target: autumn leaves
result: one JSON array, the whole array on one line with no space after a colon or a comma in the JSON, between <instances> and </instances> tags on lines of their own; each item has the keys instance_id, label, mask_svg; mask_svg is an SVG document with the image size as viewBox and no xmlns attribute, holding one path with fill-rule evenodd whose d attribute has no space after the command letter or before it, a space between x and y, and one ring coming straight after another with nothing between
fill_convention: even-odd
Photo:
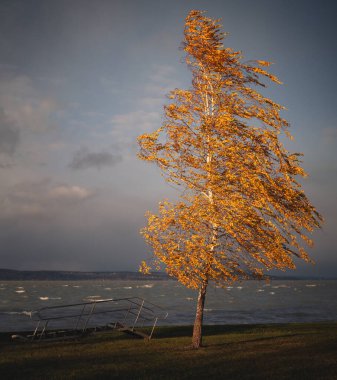
<instances>
[{"instance_id":1,"label":"autumn leaves","mask_svg":"<svg viewBox=\"0 0 337 380\"><path fill-rule=\"evenodd\" d=\"M139 136L140 158L155 163L161 168L166 179L181 187L181 201L176 204L161 202L158 215L148 214L148 224L141 232L153 250L155 268L164 263L166 271L186 286L202 290L204 298L208 281L225 282L248 276L261 276L265 270L294 268L294 256L308 260L303 242L311 244L306 232L319 227L322 219L304 193L296 177L305 175L296 154L290 154L281 143L280 134L288 133L288 122L281 117L282 106L263 96L258 90L265 87L265 80L280 83L275 76L265 70L271 63L263 61L244 63L241 53L222 46L225 34L220 31L219 21L207 17L201 11L191 11L186 19L183 46L186 56L186 62L192 73L192 84L189 90L176 89L170 93L170 103L164 107L165 119L162 126L156 132ZM143 268L146 272L150 268L143 262Z\"/></svg>"}]
</instances>

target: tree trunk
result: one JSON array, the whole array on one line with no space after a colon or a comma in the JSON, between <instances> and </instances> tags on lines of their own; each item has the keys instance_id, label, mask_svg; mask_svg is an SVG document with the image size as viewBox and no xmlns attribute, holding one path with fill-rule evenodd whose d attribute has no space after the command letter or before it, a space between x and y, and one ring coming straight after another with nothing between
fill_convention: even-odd
<instances>
[{"instance_id":1,"label":"tree trunk","mask_svg":"<svg viewBox=\"0 0 337 380\"><path fill-rule=\"evenodd\" d=\"M193 331L192 342L192 348L196 348L195 349L199 348L202 344L202 332L203 316L205 300L208 281L205 281L199 289L199 292L197 304L196 314Z\"/></svg>"}]
</instances>

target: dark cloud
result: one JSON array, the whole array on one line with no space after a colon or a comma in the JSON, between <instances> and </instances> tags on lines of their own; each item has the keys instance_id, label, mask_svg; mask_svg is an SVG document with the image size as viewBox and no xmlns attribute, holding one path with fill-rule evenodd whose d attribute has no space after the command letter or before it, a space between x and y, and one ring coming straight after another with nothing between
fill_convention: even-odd
<instances>
[{"instance_id":1,"label":"dark cloud","mask_svg":"<svg viewBox=\"0 0 337 380\"><path fill-rule=\"evenodd\" d=\"M7 117L7 116L1 107L0 110L0 153L4 153L9 155L13 154L17 145L19 141L19 131L16 127L15 123Z\"/></svg>"},{"instance_id":2,"label":"dark cloud","mask_svg":"<svg viewBox=\"0 0 337 380\"><path fill-rule=\"evenodd\" d=\"M69 165L70 168L77 170L83 169L94 168L100 169L105 166L112 166L120 162L122 159L120 155L114 155L109 152L91 152L86 148L82 148L76 152L71 163Z\"/></svg>"}]
</instances>

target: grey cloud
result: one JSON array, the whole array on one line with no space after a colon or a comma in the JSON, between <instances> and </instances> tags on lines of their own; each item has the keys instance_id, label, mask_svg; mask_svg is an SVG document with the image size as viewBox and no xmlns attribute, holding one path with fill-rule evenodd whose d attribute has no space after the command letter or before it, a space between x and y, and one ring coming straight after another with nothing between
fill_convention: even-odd
<instances>
[{"instance_id":1,"label":"grey cloud","mask_svg":"<svg viewBox=\"0 0 337 380\"><path fill-rule=\"evenodd\" d=\"M17 75L13 72L9 72L0 68L0 103L7 116L11 119L20 130L28 130L36 132L46 131L54 126L55 122L53 118L61 108L55 99L42 91L33 79L24 75Z\"/></svg>"},{"instance_id":2,"label":"grey cloud","mask_svg":"<svg viewBox=\"0 0 337 380\"><path fill-rule=\"evenodd\" d=\"M77 170L83 169L94 168L100 169L105 166L112 166L120 162L123 158L119 155L114 155L109 152L91 152L86 148L82 148L76 152L71 163L69 165L70 168Z\"/></svg>"},{"instance_id":3,"label":"grey cloud","mask_svg":"<svg viewBox=\"0 0 337 380\"><path fill-rule=\"evenodd\" d=\"M114 270L137 270L140 262L145 257L147 250L145 243L139 234L139 228L144 222L144 209L151 205L150 201L141 202L139 198L122 195L111 197L111 193L98 197L92 197L90 202L82 202L79 207L60 207L57 214L52 217L39 217L32 213L26 213L27 217L18 216L15 220L1 220L0 214L0 229L2 261L7 267L27 269L61 269L66 266L69 270L103 270L107 268ZM51 190L58 187L53 185L51 181L41 181L37 183L25 183L15 188L16 198L33 202L31 191ZM55 196L55 191L48 192L48 198ZM56 190L57 196L64 191Z\"/></svg>"},{"instance_id":4,"label":"grey cloud","mask_svg":"<svg viewBox=\"0 0 337 380\"><path fill-rule=\"evenodd\" d=\"M10 154L9 155L13 154L17 145L19 141L19 131L16 127L15 123L7 117L7 116L1 107L0 110L0 153Z\"/></svg>"},{"instance_id":5,"label":"grey cloud","mask_svg":"<svg viewBox=\"0 0 337 380\"><path fill-rule=\"evenodd\" d=\"M49 178L33 182L23 182L15 185L8 188L5 195L0 200L2 207L1 220L22 220L28 217L29 221L53 217L66 212L71 212L72 208L93 196L94 192L84 187L75 185L65 184L55 184Z\"/></svg>"},{"instance_id":6,"label":"grey cloud","mask_svg":"<svg viewBox=\"0 0 337 380\"><path fill-rule=\"evenodd\" d=\"M13 164L11 163L5 162L1 162L0 160L0 169L5 169L12 168L13 166Z\"/></svg>"}]
</instances>

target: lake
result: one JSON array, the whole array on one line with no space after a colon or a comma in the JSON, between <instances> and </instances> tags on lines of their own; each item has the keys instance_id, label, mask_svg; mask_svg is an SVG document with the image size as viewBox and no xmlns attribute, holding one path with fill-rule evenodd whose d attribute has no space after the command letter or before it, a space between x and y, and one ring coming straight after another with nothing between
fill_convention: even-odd
<instances>
[{"instance_id":1,"label":"lake","mask_svg":"<svg viewBox=\"0 0 337 380\"><path fill-rule=\"evenodd\" d=\"M161 307L168 312L168 318L160 324L169 325L180 325L193 324L197 295L196 291L190 290L173 280L163 281L130 281L99 280L91 281L0 281L0 331L21 331L34 329L35 323L30 317L30 312L48 306L86 302L101 299L132 297L140 297ZM268 283L260 281L244 281L222 288L210 285L207 294L204 320L205 324L237 324L270 323L332 321L337 320L337 280L273 280Z\"/></svg>"}]
</instances>

